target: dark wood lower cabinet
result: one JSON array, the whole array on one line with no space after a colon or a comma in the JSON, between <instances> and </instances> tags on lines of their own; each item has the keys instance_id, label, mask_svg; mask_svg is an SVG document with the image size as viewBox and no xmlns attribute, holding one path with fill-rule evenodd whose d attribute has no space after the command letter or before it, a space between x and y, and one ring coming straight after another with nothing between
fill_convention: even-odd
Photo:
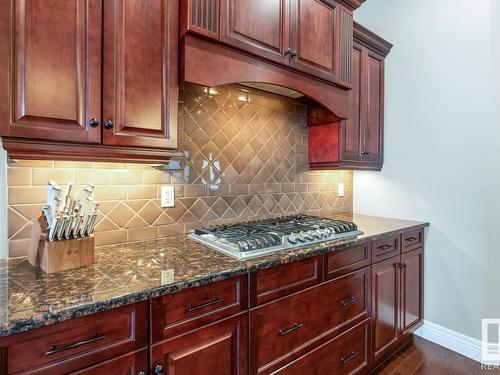
<instances>
[{"instance_id":1,"label":"dark wood lower cabinet","mask_svg":"<svg viewBox=\"0 0 500 375\"><path fill-rule=\"evenodd\" d=\"M153 372L159 366L164 369L162 374L175 375L200 375L204 374L219 375L246 375L248 370L247 343L247 312L234 316L154 345L151 349L151 363Z\"/></svg>"},{"instance_id":2,"label":"dark wood lower cabinet","mask_svg":"<svg viewBox=\"0 0 500 375\"><path fill-rule=\"evenodd\" d=\"M73 375L137 375L141 373L147 374L148 368L148 356L147 349L128 354L87 368L73 373L71 374Z\"/></svg>"},{"instance_id":3,"label":"dark wood lower cabinet","mask_svg":"<svg viewBox=\"0 0 500 375\"><path fill-rule=\"evenodd\" d=\"M138 303L5 337L0 338L0 375L72 374L87 375L207 375L321 375L325 374L358 375L369 373L410 339L410 335L423 321L423 286L424 248L415 246L423 243L423 228L413 228L401 233L392 233L374 241L289 263Z\"/></svg>"}]
</instances>

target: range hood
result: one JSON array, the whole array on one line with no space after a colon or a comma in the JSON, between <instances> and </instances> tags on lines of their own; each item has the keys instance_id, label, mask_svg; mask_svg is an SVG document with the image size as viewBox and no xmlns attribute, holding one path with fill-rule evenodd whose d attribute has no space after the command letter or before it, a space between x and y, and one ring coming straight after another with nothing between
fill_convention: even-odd
<instances>
[{"instance_id":1,"label":"range hood","mask_svg":"<svg viewBox=\"0 0 500 375\"><path fill-rule=\"evenodd\" d=\"M283 66L264 61L236 50L187 33L181 38L180 57L180 83L187 82L209 87L214 87L229 84L238 84L294 98L300 98L305 97L319 104L333 114L335 118L344 119L349 116L349 90L303 74Z\"/></svg>"}]
</instances>

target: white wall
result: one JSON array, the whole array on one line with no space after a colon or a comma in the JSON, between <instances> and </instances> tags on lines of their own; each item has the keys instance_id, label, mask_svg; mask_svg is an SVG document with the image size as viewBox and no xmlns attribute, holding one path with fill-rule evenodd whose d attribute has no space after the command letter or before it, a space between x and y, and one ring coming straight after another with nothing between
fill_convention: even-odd
<instances>
[{"instance_id":1,"label":"white wall","mask_svg":"<svg viewBox=\"0 0 500 375\"><path fill-rule=\"evenodd\" d=\"M471 1L465 0L368 0L355 14L355 20L395 44L386 62L385 163L382 173L356 172L354 176L354 212L431 221L427 239L425 269L425 319L472 337L480 338L480 320L487 312L500 318L500 311L488 301L487 281L493 282L492 268L488 276L488 262L494 260L488 250L489 238L488 221L495 211L490 211L494 179L491 168L492 149L500 146L500 137L495 137L492 106L492 36L491 25L495 17L490 13L490 0ZM497 6L496 21L500 17Z\"/></svg>"},{"instance_id":2,"label":"white wall","mask_svg":"<svg viewBox=\"0 0 500 375\"><path fill-rule=\"evenodd\" d=\"M6 258L8 255L8 248L7 215L7 191L6 170L7 166L6 161L6 153L0 146L0 259ZM0 145L1 147L1 139L0 141Z\"/></svg>"}]
</instances>

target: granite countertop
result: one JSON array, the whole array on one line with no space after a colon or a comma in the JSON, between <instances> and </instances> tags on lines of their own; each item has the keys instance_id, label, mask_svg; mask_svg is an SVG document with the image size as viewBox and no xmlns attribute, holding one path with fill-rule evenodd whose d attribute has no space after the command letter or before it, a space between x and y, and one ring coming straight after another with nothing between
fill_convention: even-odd
<instances>
[{"instance_id":1,"label":"granite countertop","mask_svg":"<svg viewBox=\"0 0 500 375\"><path fill-rule=\"evenodd\" d=\"M171 237L157 240L96 248L94 265L50 275L30 265L25 257L0 261L0 336L4 336L38 327L140 301L253 271L304 258L314 255L343 248L380 237L389 233L416 227L427 226L429 223L367 216L355 214L351 216L342 216L343 219L354 221L364 233L356 238L331 241L272 254L249 260L241 261L234 259L191 240L186 236Z\"/></svg>"}]
</instances>

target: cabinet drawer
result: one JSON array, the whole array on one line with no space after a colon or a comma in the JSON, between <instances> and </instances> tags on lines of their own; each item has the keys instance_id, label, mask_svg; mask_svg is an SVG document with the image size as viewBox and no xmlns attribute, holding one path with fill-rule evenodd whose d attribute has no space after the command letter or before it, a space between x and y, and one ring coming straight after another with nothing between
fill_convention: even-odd
<instances>
[{"instance_id":1,"label":"cabinet drawer","mask_svg":"<svg viewBox=\"0 0 500 375\"><path fill-rule=\"evenodd\" d=\"M371 243L367 243L360 246L340 250L325 254L325 273L328 279L334 278L351 271L370 265L371 261Z\"/></svg>"},{"instance_id":2,"label":"cabinet drawer","mask_svg":"<svg viewBox=\"0 0 500 375\"><path fill-rule=\"evenodd\" d=\"M372 259L373 263L375 263L392 257L400 254L400 234L391 236L372 242Z\"/></svg>"},{"instance_id":3,"label":"cabinet drawer","mask_svg":"<svg viewBox=\"0 0 500 375\"><path fill-rule=\"evenodd\" d=\"M250 311L250 339L251 373L270 371L288 361L293 359L304 353L315 340L340 331L356 320L367 317L370 311L368 296L370 279L368 268L364 268L326 283L261 306Z\"/></svg>"},{"instance_id":4,"label":"cabinet drawer","mask_svg":"<svg viewBox=\"0 0 500 375\"><path fill-rule=\"evenodd\" d=\"M243 276L221 281L214 283L157 298L152 301L152 338L153 342L184 331L195 328L237 313L247 308L246 293L247 276Z\"/></svg>"},{"instance_id":5,"label":"cabinet drawer","mask_svg":"<svg viewBox=\"0 0 500 375\"><path fill-rule=\"evenodd\" d=\"M413 250L423 246L424 244L424 232L423 228L419 228L421 229L417 229L403 232L402 237L402 251L405 252Z\"/></svg>"},{"instance_id":6,"label":"cabinet drawer","mask_svg":"<svg viewBox=\"0 0 500 375\"><path fill-rule=\"evenodd\" d=\"M75 375L108 375L112 374L123 375L133 375L138 374L142 371L145 375L148 370L148 353L147 348L143 350L131 353L118 357L112 359L103 363L98 364L70 374Z\"/></svg>"},{"instance_id":7,"label":"cabinet drawer","mask_svg":"<svg viewBox=\"0 0 500 375\"><path fill-rule=\"evenodd\" d=\"M321 257L312 257L304 260L282 265L268 269L258 271L251 274L250 277L251 302L252 306L258 305L287 295L317 284L321 281Z\"/></svg>"},{"instance_id":8,"label":"cabinet drawer","mask_svg":"<svg viewBox=\"0 0 500 375\"><path fill-rule=\"evenodd\" d=\"M7 354L8 374L65 374L137 349L144 348L147 344L147 333L148 303L144 302L139 304L127 306L104 312L56 324L17 335L10 336L2 340L2 348Z\"/></svg>"},{"instance_id":9,"label":"cabinet drawer","mask_svg":"<svg viewBox=\"0 0 500 375\"><path fill-rule=\"evenodd\" d=\"M274 375L317 374L333 374L344 375L358 373L369 366L370 321L368 320L361 323L315 349L282 368L272 373Z\"/></svg>"}]
</instances>

